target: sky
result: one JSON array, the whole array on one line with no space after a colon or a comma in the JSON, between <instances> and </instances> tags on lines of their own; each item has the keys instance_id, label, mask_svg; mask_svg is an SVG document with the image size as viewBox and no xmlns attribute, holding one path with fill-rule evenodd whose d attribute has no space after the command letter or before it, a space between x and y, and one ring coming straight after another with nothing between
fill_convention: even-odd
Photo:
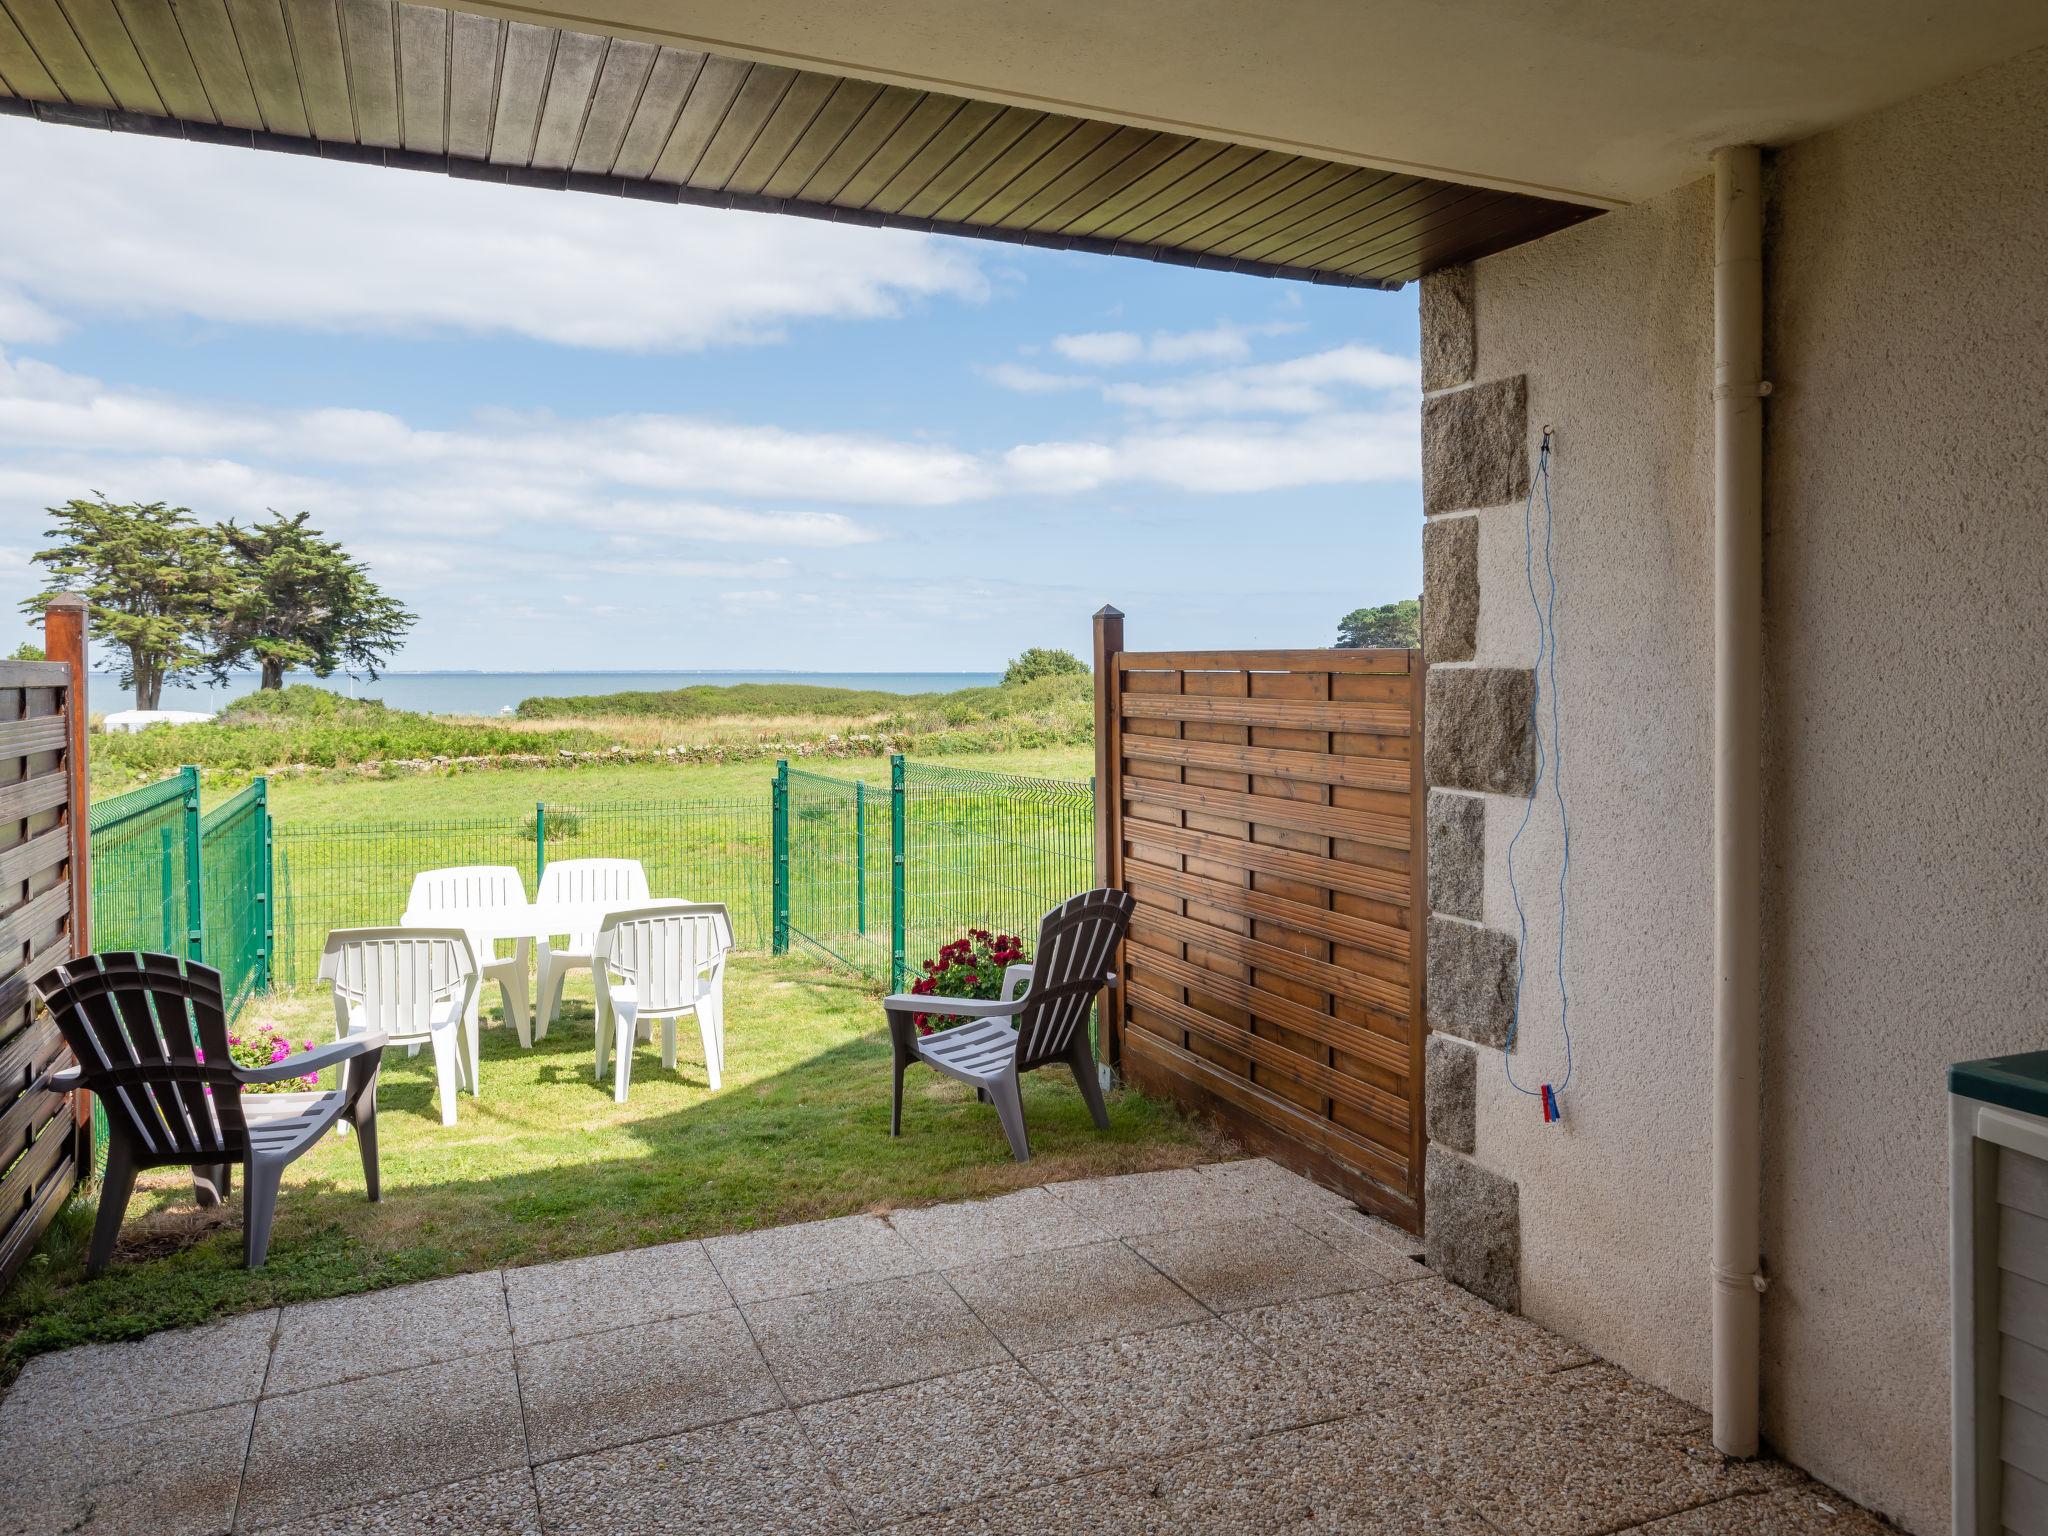
<instances>
[{"instance_id":1,"label":"sky","mask_svg":"<svg viewBox=\"0 0 2048 1536\"><path fill-rule=\"evenodd\" d=\"M1088 651L1091 612L1115 603L1134 648L1328 645L1349 609L1414 596L1420 585L1417 320L1413 290L1384 294L780 216L650 204L56 126L0 117L0 590L8 609L42 584L32 563L53 503L88 494L183 505L212 522L305 510L419 616L398 668L989 670L1031 644Z\"/></svg>"}]
</instances>

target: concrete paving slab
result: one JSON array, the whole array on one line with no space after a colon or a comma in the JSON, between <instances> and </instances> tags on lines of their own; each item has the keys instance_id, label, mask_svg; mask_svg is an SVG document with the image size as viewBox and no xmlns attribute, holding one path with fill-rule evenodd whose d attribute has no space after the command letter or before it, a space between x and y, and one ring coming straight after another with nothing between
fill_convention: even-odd
<instances>
[{"instance_id":1,"label":"concrete paving slab","mask_svg":"<svg viewBox=\"0 0 2048 1536\"><path fill-rule=\"evenodd\" d=\"M542 1536L539 1511L530 1470L523 1467L342 1510L327 1512L304 1520L264 1528L265 1536Z\"/></svg>"},{"instance_id":2,"label":"concrete paving slab","mask_svg":"<svg viewBox=\"0 0 2048 1536\"><path fill-rule=\"evenodd\" d=\"M911 1274L932 1268L931 1262L888 1225L876 1217L861 1215L709 1239L704 1249L736 1302L743 1304Z\"/></svg>"},{"instance_id":3,"label":"concrete paving slab","mask_svg":"<svg viewBox=\"0 0 2048 1536\"><path fill-rule=\"evenodd\" d=\"M1044 1187L1034 1187L991 1199L894 1212L889 1219L895 1230L938 1267L952 1267L1099 1242L1111 1235Z\"/></svg>"},{"instance_id":4,"label":"concrete paving slab","mask_svg":"<svg viewBox=\"0 0 2048 1536\"><path fill-rule=\"evenodd\" d=\"M1388 1276L1284 1218L1272 1216L1132 1237L1128 1241L1133 1250L1214 1311L1225 1312L1386 1285Z\"/></svg>"},{"instance_id":5,"label":"concrete paving slab","mask_svg":"<svg viewBox=\"0 0 2048 1536\"><path fill-rule=\"evenodd\" d=\"M0 1442L23 1454L33 1445L138 1421L255 1399L261 1391L279 1314L274 1307L196 1328L166 1330L132 1343L87 1346L30 1358L0 1407Z\"/></svg>"},{"instance_id":6,"label":"concrete paving slab","mask_svg":"<svg viewBox=\"0 0 2048 1536\"><path fill-rule=\"evenodd\" d=\"M685 1242L549 1264L508 1269L503 1276L513 1341L521 1346L612 1329L627 1321L657 1321L728 1308L733 1301L700 1242Z\"/></svg>"},{"instance_id":7,"label":"concrete paving slab","mask_svg":"<svg viewBox=\"0 0 2048 1536\"><path fill-rule=\"evenodd\" d=\"M1002 1362L1009 1358L994 1335L938 1274L921 1274L826 1292L756 1303L742 1309L776 1378L793 1404L809 1403Z\"/></svg>"},{"instance_id":8,"label":"concrete paving slab","mask_svg":"<svg viewBox=\"0 0 2048 1536\"><path fill-rule=\"evenodd\" d=\"M264 1391L273 1395L507 1349L511 1344L503 1284L496 1270L287 1307L279 1317L277 1342Z\"/></svg>"},{"instance_id":9,"label":"concrete paving slab","mask_svg":"<svg viewBox=\"0 0 2048 1536\"><path fill-rule=\"evenodd\" d=\"M528 1463L512 1355L507 1352L428 1365L383 1376L357 1379L264 1400L258 1407L243 1484L240 1523L244 1529L351 1507Z\"/></svg>"},{"instance_id":10,"label":"concrete paving slab","mask_svg":"<svg viewBox=\"0 0 2048 1536\"><path fill-rule=\"evenodd\" d=\"M1056 1183L1043 1186L1089 1221L1116 1236L1126 1237L1229 1220L1241 1213L1232 1208L1228 1189L1205 1179L1196 1169L1186 1168Z\"/></svg>"},{"instance_id":11,"label":"concrete paving slab","mask_svg":"<svg viewBox=\"0 0 2048 1536\"><path fill-rule=\"evenodd\" d=\"M129 1422L39 1444L33 1452L25 1452L14 1442L0 1442L0 1530L15 1536L49 1536L77 1532L148 1532L168 1536L212 1536L231 1528L255 1405L248 1403L140 1422Z\"/></svg>"},{"instance_id":12,"label":"concrete paving slab","mask_svg":"<svg viewBox=\"0 0 2048 1536\"><path fill-rule=\"evenodd\" d=\"M1766 1493L1740 1495L1637 1526L1627 1536L1897 1536L1896 1528L1880 1521L1819 1484L1803 1481L1794 1486Z\"/></svg>"},{"instance_id":13,"label":"concrete paving slab","mask_svg":"<svg viewBox=\"0 0 2048 1536\"><path fill-rule=\"evenodd\" d=\"M947 1271L946 1279L1008 1350L1018 1356L1205 1319L1209 1311L1122 1242L1111 1240L1085 1246L1022 1256Z\"/></svg>"},{"instance_id":14,"label":"concrete paving slab","mask_svg":"<svg viewBox=\"0 0 2048 1536\"><path fill-rule=\"evenodd\" d=\"M721 1310L524 1347L516 1354L527 1434L534 1461L541 1462L757 1414L784 1406L784 1400L737 1309Z\"/></svg>"},{"instance_id":15,"label":"concrete paving slab","mask_svg":"<svg viewBox=\"0 0 2048 1536\"><path fill-rule=\"evenodd\" d=\"M542 1515L549 1536L726 1536L740 1532L779 1536L831 1536L856 1529L850 1511L789 1412L780 1412L553 1463L535 1470Z\"/></svg>"},{"instance_id":16,"label":"concrete paving slab","mask_svg":"<svg viewBox=\"0 0 2048 1536\"><path fill-rule=\"evenodd\" d=\"M1357 1208L1341 1194L1290 1171L1265 1157L1199 1165L1196 1171L1238 1217L1273 1215L1290 1216L1313 1211L1351 1211Z\"/></svg>"}]
</instances>

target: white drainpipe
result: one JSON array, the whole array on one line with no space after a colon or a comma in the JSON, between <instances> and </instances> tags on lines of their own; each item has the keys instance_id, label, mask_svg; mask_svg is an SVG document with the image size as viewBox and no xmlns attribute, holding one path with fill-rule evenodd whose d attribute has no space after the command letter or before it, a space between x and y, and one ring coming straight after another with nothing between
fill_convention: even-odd
<instances>
[{"instance_id":1,"label":"white drainpipe","mask_svg":"<svg viewBox=\"0 0 2048 1536\"><path fill-rule=\"evenodd\" d=\"M1715 955L1712 1133L1713 1280L1712 1403L1715 1446L1725 1454L1748 1458L1759 1449L1761 1101L1759 1032L1762 395L1762 204L1760 153L1754 145L1715 151L1715 533L1714 885Z\"/></svg>"}]
</instances>

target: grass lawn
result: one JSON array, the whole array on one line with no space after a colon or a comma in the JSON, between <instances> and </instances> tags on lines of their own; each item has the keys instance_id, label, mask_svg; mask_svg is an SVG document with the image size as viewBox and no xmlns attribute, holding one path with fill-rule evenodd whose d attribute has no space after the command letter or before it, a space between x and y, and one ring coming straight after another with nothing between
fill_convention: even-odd
<instances>
[{"instance_id":1,"label":"grass lawn","mask_svg":"<svg viewBox=\"0 0 2048 1536\"><path fill-rule=\"evenodd\" d=\"M97 1281L81 1274L94 1202L76 1199L0 1303L0 1383L33 1353L119 1338L271 1305L347 1294L429 1278L846 1214L992 1194L1043 1181L1193 1164L1228 1148L1209 1128L1129 1091L1110 1095L1111 1131L1096 1133L1070 1078L1050 1069L1026 1076L1025 1099L1035 1158L1024 1166L1011 1161L994 1113L961 1087L921 1070L907 1080L904 1137L889 1137L890 1053L875 993L857 980L791 959L739 958L728 975L728 1061L724 1090L708 1092L693 1031L683 1031L678 1073L663 1072L657 1046L638 1049L629 1104L619 1106L594 1078L588 982L579 978L551 1035L528 1052L494 1018L495 988L486 999L481 1098L462 1097L457 1127L439 1125L430 1056L388 1055L379 1092L383 1202L366 1203L355 1141L331 1137L288 1171L267 1268L242 1270L240 1196L224 1210L198 1210L182 1170L144 1175L113 1266ZM300 1038L329 1039L333 1019L324 996L253 1000L247 1018L276 1018Z\"/></svg>"}]
</instances>

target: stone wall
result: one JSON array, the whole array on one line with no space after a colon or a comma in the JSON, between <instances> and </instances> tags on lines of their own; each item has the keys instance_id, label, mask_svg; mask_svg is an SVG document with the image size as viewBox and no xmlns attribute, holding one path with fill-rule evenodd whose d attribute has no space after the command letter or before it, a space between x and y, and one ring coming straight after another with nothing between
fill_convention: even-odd
<instances>
[{"instance_id":1,"label":"stone wall","mask_svg":"<svg viewBox=\"0 0 2048 1536\"><path fill-rule=\"evenodd\" d=\"M1429 855L1426 978L1430 1021L1425 1092L1429 1142L1425 1194L1425 1248L1429 1264L1444 1276L1504 1308L1519 1309L1521 1232L1518 1185L1479 1158L1475 1103L1479 1052L1506 1047L1514 996L1516 940L1483 924L1487 794L1527 794L1536 775L1535 743L1530 728L1534 675L1530 668L1476 666L1481 600L1479 511L1521 500L1529 492L1527 378L1475 379L1478 348L1475 272L1460 267L1429 276L1422 289L1424 554L1423 647L1428 668L1425 701Z\"/></svg>"}]
</instances>

